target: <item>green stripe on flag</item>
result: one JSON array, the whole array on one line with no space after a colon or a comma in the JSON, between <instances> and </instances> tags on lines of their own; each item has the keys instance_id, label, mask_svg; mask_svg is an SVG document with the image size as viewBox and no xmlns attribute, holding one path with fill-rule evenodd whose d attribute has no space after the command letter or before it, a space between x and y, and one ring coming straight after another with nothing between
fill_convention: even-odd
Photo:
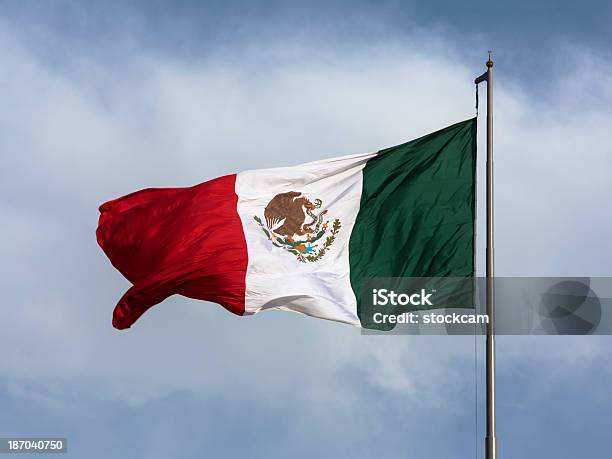
<instances>
[{"instance_id":1,"label":"green stripe on flag","mask_svg":"<svg viewBox=\"0 0 612 459\"><path fill-rule=\"evenodd\" d=\"M402 145L380 151L378 155L368 161L363 171L363 186L359 210L349 243L349 253L351 285L357 299L358 312L363 327L371 328L371 314L362 310L361 291L363 280L377 277L472 277L474 273L475 178L476 156L476 118L451 126Z\"/></svg>"}]
</instances>

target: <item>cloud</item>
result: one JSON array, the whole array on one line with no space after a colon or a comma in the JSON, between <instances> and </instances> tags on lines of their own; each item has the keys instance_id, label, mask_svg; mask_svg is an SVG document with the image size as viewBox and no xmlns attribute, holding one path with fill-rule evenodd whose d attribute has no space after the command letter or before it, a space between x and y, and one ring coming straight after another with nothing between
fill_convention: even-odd
<instances>
[{"instance_id":1,"label":"cloud","mask_svg":"<svg viewBox=\"0 0 612 459\"><path fill-rule=\"evenodd\" d=\"M378 150L474 116L473 79L480 70L459 63L438 43L439 52L431 54L431 47L374 44L355 51L293 43L225 50L194 61L166 59L144 49L129 63L106 68L85 57L69 72L50 66L9 30L0 35L4 100L0 107L1 145L5 166L1 169L2 251L0 274L5 306L0 311L0 347L7 349L0 372L4 392L16 397L62 397L75 385L91 397L137 406L178 393L196 397L236 397L281 406L293 406L307 419L334 425L334 418L320 419L326 405L343 412L359 411L365 397L375 403L377 397L394 396L405 402L405 412L446 405L450 411L470 414L473 377L473 340L457 337L362 336L353 328L282 313L264 313L252 318L235 318L216 306L173 297L147 313L133 329L120 333L110 328L112 306L128 286L94 243L98 204L143 187L189 185L238 170L295 164L313 159ZM549 83L553 97L539 101L501 73L496 79L496 195L498 275L609 275L606 250L612 222L608 210L611 141L606 128L612 124L611 81L576 69ZM558 347L503 339L500 349L504 368L553 368L557 377L582 378L561 362L581 363L584 373L609 355L605 339L589 342L576 338L577 346ZM582 52L582 68L598 68L599 58ZM584 100L582 95L592 84L599 89ZM479 142L485 138L481 115Z\"/></svg>"}]
</instances>

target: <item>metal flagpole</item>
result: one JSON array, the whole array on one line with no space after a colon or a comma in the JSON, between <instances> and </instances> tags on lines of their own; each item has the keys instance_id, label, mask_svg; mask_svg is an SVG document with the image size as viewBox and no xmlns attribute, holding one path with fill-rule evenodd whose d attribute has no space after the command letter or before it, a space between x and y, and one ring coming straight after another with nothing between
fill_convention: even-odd
<instances>
[{"instance_id":1,"label":"metal flagpole","mask_svg":"<svg viewBox=\"0 0 612 459\"><path fill-rule=\"evenodd\" d=\"M495 404L496 400L495 369L495 343L494 320L494 219L493 186L493 62L489 51L489 57L486 63L487 71L474 81L477 85L483 81L487 81L487 148L486 171L486 312L489 318L486 337L486 426L485 459L497 459L496 436L496 415Z\"/></svg>"}]
</instances>

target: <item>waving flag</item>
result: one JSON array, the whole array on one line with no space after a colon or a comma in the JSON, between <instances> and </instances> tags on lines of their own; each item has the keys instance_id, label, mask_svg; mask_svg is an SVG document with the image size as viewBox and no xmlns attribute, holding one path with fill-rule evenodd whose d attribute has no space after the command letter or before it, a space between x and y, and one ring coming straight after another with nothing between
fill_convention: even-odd
<instances>
[{"instance_id":1,"label":"waving flag","mask_svg":"<svg viewBox=\"0 0 612 459\"><path fill-rule=\"evenodd\" d=\"M468 277L474 274L475 174L476 156L476 119L470 119L410 142L374 153L341 157L313 162L298 166L248 171L222 177L188 188L145 189L103 204L97 231L97 241L113 264L133 285L118 302L113 314L113 325L120 329L128 328L148 309L174 294L217 303L237 315L250 315L266 309L288 310L360 326L360 290L363 279L375 277Z\"/></svg>"}]
</instances>

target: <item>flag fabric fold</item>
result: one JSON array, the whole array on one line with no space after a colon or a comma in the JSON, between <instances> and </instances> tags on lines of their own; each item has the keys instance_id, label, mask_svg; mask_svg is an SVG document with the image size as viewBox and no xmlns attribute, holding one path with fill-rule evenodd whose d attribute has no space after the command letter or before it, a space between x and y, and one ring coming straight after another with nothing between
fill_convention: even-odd
<instances>
[{"instance_id":1,"label":"flag fabric fold","mask_svg":"<svg viewBox=\"0 0 612 459\"><path fill-rule=\"evenodd\" d=\"M97 237L98 242L113 264L133 285L118 302L113 315L113 325L120 329L129 327L149 308L174 294L215 302L237 314L243 314L247 249L240 220L236 211L237 197L233 190L237 175L229 175L188 188L146 189L106 203L101 206Z\"/></svg>"}]
</instances>

